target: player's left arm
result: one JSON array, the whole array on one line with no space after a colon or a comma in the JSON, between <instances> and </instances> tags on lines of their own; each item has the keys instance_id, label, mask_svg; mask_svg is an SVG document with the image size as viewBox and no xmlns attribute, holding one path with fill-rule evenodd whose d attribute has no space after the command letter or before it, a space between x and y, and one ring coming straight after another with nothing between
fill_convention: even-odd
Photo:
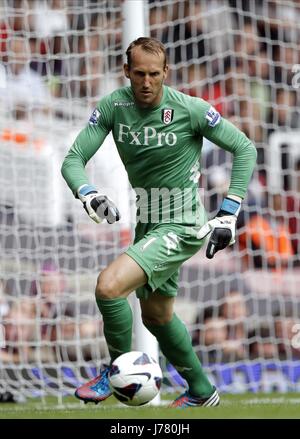
<instances>
[{"instance_id":1,"label":"player's left arm","mask_svg":"<svg viewBox=\"0 0 300 439\"><path fill-rule=\"evenodd\" d=\"M198 234L199 240L210 234L210 238L207 247L206 256L211 259L217 251L221 250L235 242L236 221L241 208L242 201L246 194L249 183L256 163L257 153L255 146L246 135L230 122L222 117L218 112L205 101L200 100L200 110L198 114L198 124L195 129L199 129L202 135L217 145L233 154L233 161L230 182L227 197L225 197L215 218L209 221L201 228Z\"/></svg>"}]
</instances>

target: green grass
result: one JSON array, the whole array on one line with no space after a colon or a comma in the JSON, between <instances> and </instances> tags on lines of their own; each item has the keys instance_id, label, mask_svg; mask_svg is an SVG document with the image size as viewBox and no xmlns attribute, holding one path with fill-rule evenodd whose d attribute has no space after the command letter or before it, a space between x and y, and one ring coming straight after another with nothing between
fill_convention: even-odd
<instances>
[{"instance_id":1,"label":"green grass","mask_svg":"<svg viewBox=\"0 0 300 439\"><path fill-rule=\"evenodd\" d=\"M221 395L221 405L216 408L171 409L167 407L167 401L163 400L162 406L146 406L130 408L117 402L113 397L98 405L90 404L85 405L71 396L63 399L63 406L59 406L57 399L49 397L44 403L36 399L29 400L24 403L13 404L9 403L4 403L0 405L0 419L112 419L116 420L123 419L277 419L300 419L300 393L289 393L285 394L274 393L270 394L263 394Z\"/></svg>"}]
</instances>

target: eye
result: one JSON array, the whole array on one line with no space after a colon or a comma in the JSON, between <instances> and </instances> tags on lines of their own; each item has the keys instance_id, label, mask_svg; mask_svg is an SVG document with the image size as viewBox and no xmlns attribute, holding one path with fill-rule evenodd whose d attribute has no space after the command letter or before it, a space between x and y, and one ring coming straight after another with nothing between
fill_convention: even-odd
<instances>
[{"instance_id":1,"label":"eye","mask_svg":"<svg viewBox=\"0 0 300 439\"><path fill-rule=\"evenodd\" d=\"M145 76L144 72L140 71L136 71L135 73L137 76L144 77Z\"/></svg>"}]
</instances>

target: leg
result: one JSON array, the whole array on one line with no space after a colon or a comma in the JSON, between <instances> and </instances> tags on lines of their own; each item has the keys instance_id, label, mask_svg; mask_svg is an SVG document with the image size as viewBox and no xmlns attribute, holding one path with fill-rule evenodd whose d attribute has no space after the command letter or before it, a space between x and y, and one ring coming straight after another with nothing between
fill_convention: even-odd
<instances>
[{"instance_id":1,"label":"leg","mask_svg":"<svg viewBox=\"0 0 300 439\"><path fill-rule=\"evenodd\" d=\"M104 333L111 358L111 362L117 357L123 353L130 351L131 347L132 333L132 312L126 297L134 290L147 282L147 278L141 267L131 258L127 255L123 254L114 261L99 275L96 288L96 301L99 309L103 317Z\"/></svg>"},{"instance_id":2,"label":"leg","mask_svg":"<svg viewBox=\"0 0 300 439\"><path fill-rule=\"evenodd\" d=\"M192 347L191 338L184 324L173 312L174 301L174 297L164 296L158 292L153 292L148 300L141 299L142 318L145 325L153 335L157 338L162 352L170 362L187 382L189 386L189 397L197 399L197 405L203 405L211 398L215 391L214 387L212 386L203 370L200 362ZM218 397L215 397L213 402L218 402Z\"/></svg>"},{"instance_id":3,"label":"leg","mask_svg":"<svg viewBox=\"0 0 300 439\"><path fill-rule=\"evenodd\" d=\"M175 299L175 297L164 296L156 291L150 295L149 299L140 299L140 302L142 314L142 320L145 326L154 325L163 325L168 323L172 320L174 311L173 310Z\"/></svg>"},{"instance_id":4,"label":"leg","mask_svg":"<svg viewBox=\"0 0 300 439\"><path fill-rule=\"evenodd\" d=\"M99 275L96 288L96 299L98 307L103 317L104 329L104 333L112 361L121 354L131 350L132 330L132 312L126 297L135 289L143 285L147 282L147 277L142 269L132 258L124 253L113 262ZM111 395L108 378L110 367L109 365L102 369L100 375L77 389L74 396L87 402L91 401L97 403L106 399Z\"/></svg>"},{"instance_id":5,"label":"leg","mask_svg":"<svg viewBox=\"0 0 300 439\"><path fill-rule=\"evenodd\" d=\"M148 276L147 287L137 288L136 292L141 304L143 323L157 339L162 352L169 361L178 371L187 382L191 393L181 399L186 400L188 397L188 405L216 405L218 401L218 396L210 383L192 346L190 335L184 325L173 312L174 299L177 294L178 286L179 269L182 263L195 253L201 247L202 242L195 238L185 226L177 225L161 224L134 245L126 252L143 267Z\"/></svg>"}]
</instances>

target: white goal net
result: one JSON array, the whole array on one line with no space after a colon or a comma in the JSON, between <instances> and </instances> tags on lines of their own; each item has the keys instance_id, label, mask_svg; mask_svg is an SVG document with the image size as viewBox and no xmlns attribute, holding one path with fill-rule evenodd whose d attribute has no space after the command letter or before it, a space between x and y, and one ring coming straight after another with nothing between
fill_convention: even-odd
<instances>
[{"instance_id":1,"label":"white goal net","mask_svg":"<svg viewBox=\"0 0 300 439\"><path fill-rule=\"evenodd\" d=\"M94 300L94 289L98 273L130 244L132 238L133 210L127 178L110 137L88 165L91 181L97 186L108 189L123 214L123 223L113 226L93 224L70 192L60 174L62 160L78 132L86 123L96 103L102 96L123 85L122 0L86 0L2 0L0 4L0 225L0 394L9 391L17 398L70 395L85 380L93 377L108 354L103 336L101 317ZM238 224L238 236L234 247L218 253L213 260L206 259L203 250L182 266L176 312L185 322L191 334L195 349L213 381L221 392L300 390L300 339L299 252L300 190L299 109L300 65L299 39L300 6L294 1L190 0L144 0L147 28L145 33L161 40L167 46L170 69L167 84L188 94L206 99L250 137L258 149L258 162ZM232 157L206 140L203 149L199 186L203 189L203 200L210 217L215 214L228 187ZM164 375L163 391L173 390L184 384L171 365L161 359Z\"/></svg>"}]
</instances>

